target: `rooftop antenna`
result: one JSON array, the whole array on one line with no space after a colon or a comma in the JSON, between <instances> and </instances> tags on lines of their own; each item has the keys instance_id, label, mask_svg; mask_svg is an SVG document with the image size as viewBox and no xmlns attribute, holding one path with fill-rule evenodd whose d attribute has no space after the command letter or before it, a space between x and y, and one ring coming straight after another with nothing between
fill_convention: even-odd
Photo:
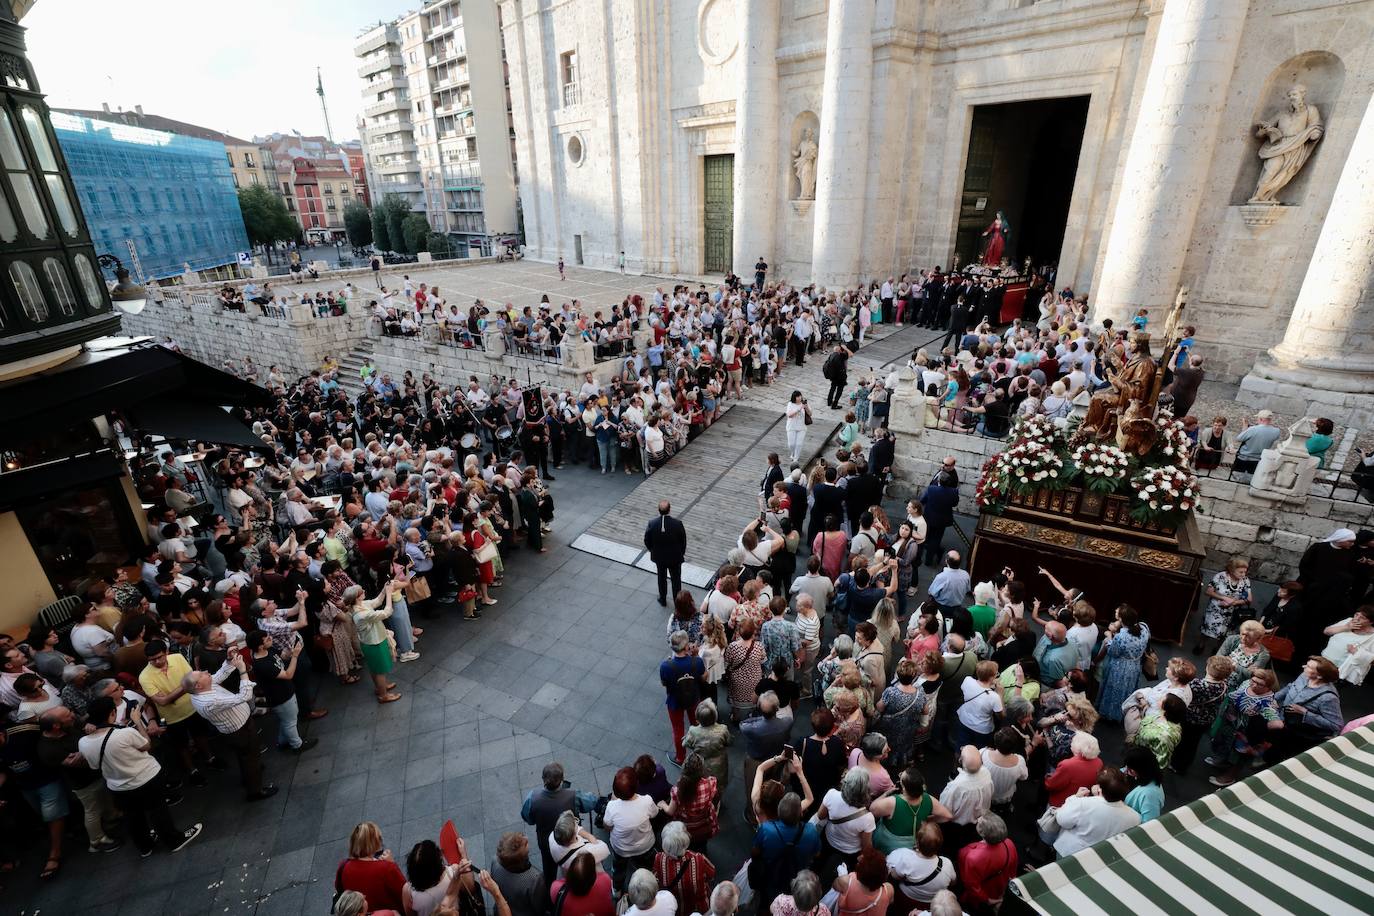
<instances>
[{"instance_id":1,"label":"rooftop antenna","mask_svg":"<svg viewBox=\"0 0 1374 916\"><path fill-rule=\"evenodd\" d=\"M333 143L332 130L330 123L320 69L317 65L317 87L316 92L320 99L326 130L326 135L332 144Z\"/></svg>"}]
</instances>

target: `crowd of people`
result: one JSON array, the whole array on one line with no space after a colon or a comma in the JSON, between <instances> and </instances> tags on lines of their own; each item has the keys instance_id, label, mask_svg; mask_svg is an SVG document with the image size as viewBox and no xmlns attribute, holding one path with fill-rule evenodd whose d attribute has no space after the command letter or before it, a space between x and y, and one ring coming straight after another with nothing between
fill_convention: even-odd
<instances>
[{"instance_id":1,"label":"crowd of people","mask_svg":"<svg viewBox=\"0 0 1374 916\"><path fill-rule=\"evenodd\" d=\"M799 465L810 406L797 392L788 408L789 465L772 453L759 484L759 509L700 599L680 586L687 532L664 502L645 534L668 615L660 676L672 739L664 761L646 753L617 770L605 796L571 785L559 763L547 764L519 814L535 830L501 835L489 870L471 860L465 845L422 840L396 862L375 823L358 824L334 877L334 912L522 916L729 916L742 906L780 916L993 913L1017 874L1161 816L1169 773L1185 774L1202 755L1217 787L1306 749L1343 729L1342 683L1360 684L1374 659L1374 607L1366 606L1374 533L1339 529L1305 555L1300 574L1262 611L1253 606L1246 562L1238 557L1208 583L1199 665L1184 656L1156 659L1147 622L1127 603L1103 613L1066 570L1011 569L977 583L945 540L960 496L952 457L900 514L882 506L894 455L885 415L893 379L865 378L850 392L846 365L876 320L958 327L958 348L912 354L911 365L951 423L991 435L1028 405L1049 413L1099 382L1095 355L1117 347L1118 334L1089 330L1081 297L1045 291L1039 324L1017 322L1003 334L965 333L972 318L996 318L1002 279L931 273L842 292L786 284L662 290L587 317L578 303L462 312L425 285L404 292L406 316L478 338L492 320L514 346L579 334L599 345L650 331L607 384L588 373L578 391L547 391L497 377L448 386L428 373L393 378L365 361L358 398L342 390L334 361L295 382L246 358L227 368L271 390L275 405L238 414L270 447L269 457L207 445L190 466L148 440L131 441L140 494L149 504L149 547L137 567L91 586L68 631L38 624L22 643L0 636L0 703L11 720L1 749L7 781L47 826L44 879L60 873L75 798L91 852L114 852L125 836L145 856L182 849L203 831L172 816L183 794L234 762L247 803L274 796L258 723L282 753L308 754L317 744L301 727L329 713L313 703L320 679L368 683L380 705L400 699L392 671L420 657L424 629L449 606L473 620L497 600L513 550L542 552L554 519L551 470L582 461L604 474L654 468L715 420L725 400L823 354L829 409L844 412L835 453ZM735 780L744 786L748 857L727 864L711 851L727 820L723 792ZM1125 748L1108 764L1098 735L1118 722ZM16 830L0 840L0 866L15 859Z\"/></svg>"}]
</instances>

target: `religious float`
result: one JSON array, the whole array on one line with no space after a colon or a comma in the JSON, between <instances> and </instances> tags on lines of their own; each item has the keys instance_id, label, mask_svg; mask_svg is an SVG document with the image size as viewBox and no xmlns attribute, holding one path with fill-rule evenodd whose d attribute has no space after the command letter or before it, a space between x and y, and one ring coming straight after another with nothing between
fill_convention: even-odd
<instances>
[{"instance_id":1,"label":"religious float","mask_svg":"<svg viewBox=\"0 0 1374 916\"><path fill-rule=\"evenodd\" d=\"M1126 360L1119 367L1108 367L1109 387L1076 402L1075 414L1061 421L1038 416L1019 419L1009 436L1007 449L985 462L975 495L980 513L970 559L974 581L988 581L1008 567L1027 584L1028 596L1048 606L1063 600L1037 570L1043 567L1067 587L1081 588L1104 624L1112 620L1116 606L1127 602L1138 610L1155 638L1179 642L1197 598L1204 548L1193 514L1199 510L1199 483L1188 465L1189 443L1181 422L1157 406L1164 368L1177 349L1173 334L1185 299L1181 293L1165 332L1164 357L1152 359L1147 335L1132 335Z\"/></svg>"}]
</instances>

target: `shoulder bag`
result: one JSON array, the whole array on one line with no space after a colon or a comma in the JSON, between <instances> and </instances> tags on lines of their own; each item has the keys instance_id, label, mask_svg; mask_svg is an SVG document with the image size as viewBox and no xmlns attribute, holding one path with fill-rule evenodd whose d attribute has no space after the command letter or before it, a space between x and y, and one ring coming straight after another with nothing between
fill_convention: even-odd
<instances>
[{"instance_id":1,"label":"shoulder bag","mask_svg":"<svg viewBox=\"0 0 1374 916\"><path fill-rule=\"evenodd\" d=\"M499 554L499 550L494 541L490 539L486 539L482 545L474 554L474 559L480 564L494 561Z\"/></svg>"}]
</instances>

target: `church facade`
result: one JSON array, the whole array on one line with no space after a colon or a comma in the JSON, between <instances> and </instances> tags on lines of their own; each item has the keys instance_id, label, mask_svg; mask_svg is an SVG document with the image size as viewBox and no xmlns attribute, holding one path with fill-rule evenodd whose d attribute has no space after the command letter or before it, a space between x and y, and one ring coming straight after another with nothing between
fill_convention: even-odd
<instances>
[{"instance_id":1,"label":"church facade","mask_svg":"<svg viewBox=\"0 0 1374 916\"><path fill-rule=\"evenodd\" d=\"M500 0L509 69L527 251L533 258L616 268L677 276L749 275L762 257L771 276L831 285L851 284L983 256L987 231L999 215L1007 227L1004 255L1013 263L1057 264L1057 285L1086 294L1099 317L1125 318L1143 306L1159 324L1181 286L1190 288L1186 322L1197 326L1210 377L1243 380L1244 396L1294 414L1320 402L1337 422L1363 419L1374 383L1374 88L1374 3L1360 0L630 0Z\"/></svg>"}]
</instances>

